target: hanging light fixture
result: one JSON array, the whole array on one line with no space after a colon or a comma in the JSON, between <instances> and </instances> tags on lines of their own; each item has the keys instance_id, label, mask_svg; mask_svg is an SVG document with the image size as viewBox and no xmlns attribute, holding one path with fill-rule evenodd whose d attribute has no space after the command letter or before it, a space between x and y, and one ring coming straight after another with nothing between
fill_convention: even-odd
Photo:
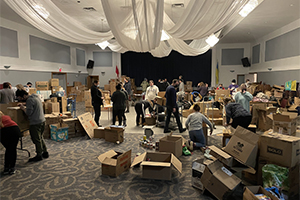
<instances>
[{"instance_id":1,"label":"hanging light fixture","mask_svg":"<svg viewBox=\"0 0 300 200\"><path fill-rule=\"evenodd\" d=\"M251 11L253 11L258 4L258 1L256 0L250 0L243 8L239 13L242 17L246 17Z\"/></svg>"},{"instance_id":2,"label":"hanging light fixture","mask_svg":"<svg viewBox=\"0 0 300 200\"><path fill-rule=\"evenodd\" d=\"M109 42L108 41L104 41L104 42L94 44L97 45L103 50L109 45Z\"/></svg>"},{"instance_id":3,"label":"hanging light fixture","mask_svg":"<svg viewBox=\"0 0 300 200\"><path fill-rule=\"evenodd\" d=\"M170 36L163 30L162 29L161 39L160 40L162 41L171 39L170 38Z\"/></svg>"},{"instance_id":4,"label":"hanging light fixture","mask_svg":"<svg viewBox=\"0 0 300 200\"><path fill-rule=\"evenodd\" d=\"M207 44L211 47L213 47L219 40L220 39L216 37L215 34L212 34L205 40Z\"/></svg>"}]
</instances>

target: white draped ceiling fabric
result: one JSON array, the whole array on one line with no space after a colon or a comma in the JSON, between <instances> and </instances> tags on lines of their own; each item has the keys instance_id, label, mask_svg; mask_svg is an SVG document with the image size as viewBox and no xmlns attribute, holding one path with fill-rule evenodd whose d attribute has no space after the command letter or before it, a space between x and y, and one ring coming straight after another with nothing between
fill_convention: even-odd
<instances>
[{"instance_id":1,"label":"white draped ceiling fabric","mask_svg":"<svg viewBox=\"0 0 300 200\"><path fill-rule=\"evenodd\" d=\"M110 28L109 32L99 32L90 30L74 19L60 10L51 0L4 0L10 7L23 18L40 30L54 37L70 42L84 44L93 44L108 41L108 46L112 51L122 53L127 51L144 52L149 52L156 57L164 57L169 55L173 49L184 55L193 56L203 54L211 48L205 41L211 34L215 34L218 38L224 27L233 20L238 17L241 10L250 0L190 0L181 17L177 22L173 21L164 10L164 0L132 0L125 17L119 18L116 15L121 7L115 5L115 1L111 0L101 0L102 6L108 23ZM170 38L161 42L161 37L163 30ZM192 40L188 45L184 40Z\"/></svg>"}]
</instances>

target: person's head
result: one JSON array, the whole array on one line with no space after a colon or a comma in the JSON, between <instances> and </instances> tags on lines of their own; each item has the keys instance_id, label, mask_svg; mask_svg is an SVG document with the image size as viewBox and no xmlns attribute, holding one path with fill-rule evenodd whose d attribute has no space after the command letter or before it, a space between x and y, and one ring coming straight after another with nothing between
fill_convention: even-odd
<instances>
[{"instance_id":1,"label":"person's head","mask_svg":"<svg viewBox=\"0 0 300 200\"><path fill-rule=\"evenodd\" d=\"M32 83L31 82L27 82L27 84L25 84L29 87L32 87Z\"/></svg>"},{"instance_id":2,"label":"person's head","mask_svg":"<svg viewBox=\"0 0 300 200\"><path fill-rule=\"evenodd\" d=\"M116 86L116 90L121 90L122 86L121 84L117 84Z\"/></svg>"},{"instance_id":3,"label":"person's head","mask_svg":"<svg viewBox=\"0 0 300 200\"><path fill-rule=\"evenodd\" d=\"M182 79L184 77L181 75L179 75L179 79Z\"/></svg>"},{"instance_id":4,"label":"person's head","mask_svg":"<svg viewBox=\"0 0 300 200\"><path fill-rule=\"evenodd\" d=\"M197 104L195 104L193 108L194 111L199 112L200 110L200 106Z\"/></svg>"},{"instance_id":5,"label":"person's head","mask_svg":"<svg viewBox=\"0 0 300 200\"><path fill-rule=\"evenodd\" d=\"M94 80L94 82L93 82L96 87L99 83L99 81L98 80Z\"/></svg>"},{"instance_id":6,"label":"person's head","mask_svg":"<svg viewBox=\"0 0 300 200\"><path fill-rule=\"evenodd\" d=\"M179 84L182 82L182 79L180 79L178 80Z\"/></svg>"},{"instance_id":7,"label":"person's head","mask_svg":"<svg viewBox=\"0 0 300 200\"><path fill-rule=\"evenodd\" d=\"M246 79L246 83L250 82L250 80L248 79Z\"/></svg>"},{"instance_id":8,"label":"person's head","mask_svg":"<svg viewBox=\"0 0 300 200\"><path fill-rule=\"evenodd\" d=\"M124 79L126 83L130 81L130 78L129 77L125 77Z\"/></svg>"},{"instance_id":9,"label":"person's head","mask_svg":"<svg viewBox=\"0 0 300 200\"><path fill-rule=\"evenodd\" d=\"M231 102L231 98L225 98L223 101L223 102L226 107L227 104Z\"/></svg>"},{"instance_id":10,"label":"person's head","mask_svg":"<svg viewBox=\"0 0 300 200\"><path fill-rule=\"evenodd\" d=\"M221 87L222 89L223 85L224 84L219 84L218 88L219 87Z\"/></svg>"},{"instance_id":11,"label":"person's head","mask_svg":"<svg viewBox=\"0 0 300 200\"><path fill-rule=\"evenodd\" d=\"M247 90L247 88L245 84L244 83L240 85L239 89L241 92L245 90Z\"/></svg>"},{"instance_id":12,"label":"person's head","mask_svg":"<svg viewBox=\"0 0 300 200\"><path fill-rule=\"evenodd\" d=\"M144 78L144 81L147 81L147 78Z\"/></svg>"},{"instance_id":13,"label":"person's head","mask_svg":"<svg viewBox=\"0 0 300 200\"><path fill-rule=\"evenodd\" d=\"M25 90L19 90L19 88L16 92L16 96L19 101L26 101L29 95L28 94Z\"/></svg>"},{"instance_id":14,"label":"person's head","mask_svg":"<svg viewBox=\"0 0 300 200\"><path fill-rule=\"evenodd\" d=\"M10 89L11 88L11 84L8 82L4 82L3 84L3 88L6 88L4 89L9 88Z\"/></svg>"},{"instance_id":15,"label":"person's head","mask_svg":"<svg viewBox=\"0 0 300 200\"><path fill-rule=\"evenodd\" d=\"M236 84L236 80L234 79L233 78L232 83Z\"/></svg>"},{"instance_id":16,"label":"person's head","mask_svg":"<svg viewBox=\"0 0 300 200\"><path fill-rule=\"evenodd\" d=\"M208 83L205 83L205 86L208 87Z\"/></svg>"},{"instance_id":17,"label":"person's head","mask_svg":"<svg viewBox=\"0 0 300 200\"><path fill-rule=\"evenodd\" d=\"M164 81L167 82L167 78L165 78Z\"/></svg>"},{"instance_id":18,"label":"person's head","mask_svg":"<svg viewBox=\"0 0 300 200\"><path fill-rule=\"evenodd\" d=\"M153 80L150 80L149 83L150 86L153 86L154 84Z\"/></svg>"},{"instance_id":19,"label":"person's head","mask_svg":"<svg viewBox=\"0 0 300 200\"><path fill-rule=\"evenodd\" d=\"M179 84L177 79L173 79L172 81L172 85L175 86L177 86Z\"/></svg>"},{"instance_id":20,"label":"person's head","mask_svg":"<svg viewBox=\"0 0 300 200\"><path fill-rule=\"evenodd\" d=\"M201 82L197 85L202 86L204 86L204 84L205 83Z\"/></svg>"},{"instance_id":21,"label":"person's head","mask_svg":"<svg viewBox=\"0 0 300 200\"><path fill-rule=\"evenodd\" d=\"M161 82L161 79L158 79L158 82Z\"/></svg>"}]
</instances>

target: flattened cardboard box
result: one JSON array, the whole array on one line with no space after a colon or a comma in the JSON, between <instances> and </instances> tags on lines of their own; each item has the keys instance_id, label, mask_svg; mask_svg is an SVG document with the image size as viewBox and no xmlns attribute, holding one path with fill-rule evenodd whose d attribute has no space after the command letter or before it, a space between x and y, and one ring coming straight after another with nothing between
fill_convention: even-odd
<instances>
[{"instance_id":1,"label":"flattened cardboard box","mask_svg":"<svg viewBox=\"0 0 300 200\"><path fill-rule=\"evenodd\" d=\"M224 195L227 191L233 191L236 187L236 186L240 184L241 180L227 169L217 160L207 165L201 178L201 182L203 183L205 189L206 189L217 198L217 199L222 200Z\"/></svg>"},{"instance_id":2,"label":"flattened cardboard box","mask_svg":"<svg viewBox=\"0 0 300 200\"><path fill-rule=\"evenodd\" d=\"M114 150L110 150L98 156L98 160L102 163L102 175L106 175L114 177L120 176L119 175L130 168L131 164L131 150L128 151L124 153L116 152Z\"/></svg>"},{"instance_id":3,"label":"flattened cardboard box","mask_svg":"<svg viewBox=\"0 0 300 200\"><path fill-rule=\"evenodd\" d=\"M243 194L243 200L255 200L259 199L254 195L257 194L262 194L266 195L272 199L270 200L278 200L278 198L273 195L269 192L264 189L263 187L259 186L246 186Z\"/></svg>"},{"instance_id":4,"label":"flattened cardboard box","mask_svg":"<svg viewBox=\"0 0 300 200\"><path fill-rule=\"evenodd\" d=\"M91 114L91 113L88 112L83 114L79 116L78 117L78 118L82 126L90 138L93 138L94 136L94 129L98 127Z\"/></svg>"},{"instance_id":5,"label":"flattened cardboard box","mask_svg":"<svg viewBox=\"0 0 300 200\"><path fill-rule=\"evenodd\" d=\"M224 150L226 152L231 155L235 158L240 161L244 164L253 168L255 168L256 160L258 149L258 147L259 135L250 131L239 126L238 126L234 133L234 134L229 141Z\"/></svg>"},{"instance_id":6,"label":"flattened cardboard box","mask_svg":"<svg viewBox=\"0 0 300 200\"><path fill-rule=\"evenodd\" d=\"M298 137L290 136L277 133L273 133L272 130L270 130L261 135L260 142L260 156L268 158L268 160L275 162L275 163L280 161L281 165L285 167L291 167L295 166L299 161L300 163L300 138Z\"/></svg>"},{"instance_id":7,"label":"flattened cardboard box","mask_svg":"<svg viewBox=\"0 0 300 200\"><path fill-rule=\"evenodd\" d=\"M136 157L135 158L132 163L131 167L133 167L138 164L141 164L142 168L142 178L150 179L167 180L171 180L172 178L172 166L180 172L178 173L182 173L182 164L172 153L160 152L146 152L141 155Z\"/></svg>"},{"instance_id":8,"label":"flattened cardboard box","mask_svg":"<svg viewBox=\"0 0 300 200\"><path fill-rule=\"evenodd\" d=\"M180 157L182 154L182 137L166 136L159 140L159 151L162 152L168 152L173 153L176 157Z\"/></svg>"}]
</instances>

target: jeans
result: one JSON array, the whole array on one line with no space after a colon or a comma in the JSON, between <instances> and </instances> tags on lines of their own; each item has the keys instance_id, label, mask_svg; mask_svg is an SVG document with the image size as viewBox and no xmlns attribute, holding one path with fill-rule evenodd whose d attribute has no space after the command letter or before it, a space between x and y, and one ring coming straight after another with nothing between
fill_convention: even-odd
<instances>
[{"instance_id":1,"label":"jeans","mask_svg":"<svg viewBox=\"0 0 300 200\"><path fill-rule=\"evenodd\" d=\"M99 126L100 122L99 124L99 120L101 113L101 107L100 106L102 105L98 104L93 104L93 106L95 113L95 118L94 119L97 125Z\"/></svg>"},{"instance_id":2,"label":"jeans","mask_svg":"<svg viewBox=\"0 0 300 200\"><path fill-rule=\"evenodd\" d=\"M43 134L45 126L45 122L44 122L40 124L30 125L29 129L31 138L34 144L35 144L36 150L37 155L40 156L43 154L41 153L47 152L47 149L44 141Z\"/></svg>"},{"instance_id":3,"label":"jeans","mask_svg":"<svg viewBox=\"0 0 300 200\"><path fill-rule=\"evenodd\" d=\"M180 132L181 131L183 130L182 125L180 121L179 113L178 111L178 107L177 107L175 112L173 113L173 107L167 106L167 114L166 121L164 129L164 131L168 131L168 127L170 122L171 114L174 113L172 114L176 117L175 118Z\"/></svg>"},{"instance_id":4,"label":"jeans","mask_svg":"<svg viewBox=\"0 0 300 200\"><path fill-rule=\"evenodd\" d=\"M206 145L206 140L202 129L198 130L195 130L189 131L189 136L191 141L193 141L194 145L198 148L207 146Z\"/></svg>"},{"instance_id":5,"label":"jeans","mask_svg":"<svg viewBox=\"0 0 300 200\"><path fill-rule=\"evenodd\" d=\"M123 109L113 109L113 125L115 125L116 121L116 116L118 116L119 126L123 125L122 124L122 118L124 114L125 110Z\"/></svg>"},{"instance_id":6,"label":"jeans","mask_svg":"<svg viewBox=\"0 0 300 200\"><path fill-rule=\"evenodd\" d=\"M0 140L3 145L6 149L5 153L5 157L4 168L7 169L14 168L15 166L17 155L17 150L16 150L20 135L20 130L18 126L11 126L13 127L8 127L0 129Z\"/></svg>"}]
</instances>

